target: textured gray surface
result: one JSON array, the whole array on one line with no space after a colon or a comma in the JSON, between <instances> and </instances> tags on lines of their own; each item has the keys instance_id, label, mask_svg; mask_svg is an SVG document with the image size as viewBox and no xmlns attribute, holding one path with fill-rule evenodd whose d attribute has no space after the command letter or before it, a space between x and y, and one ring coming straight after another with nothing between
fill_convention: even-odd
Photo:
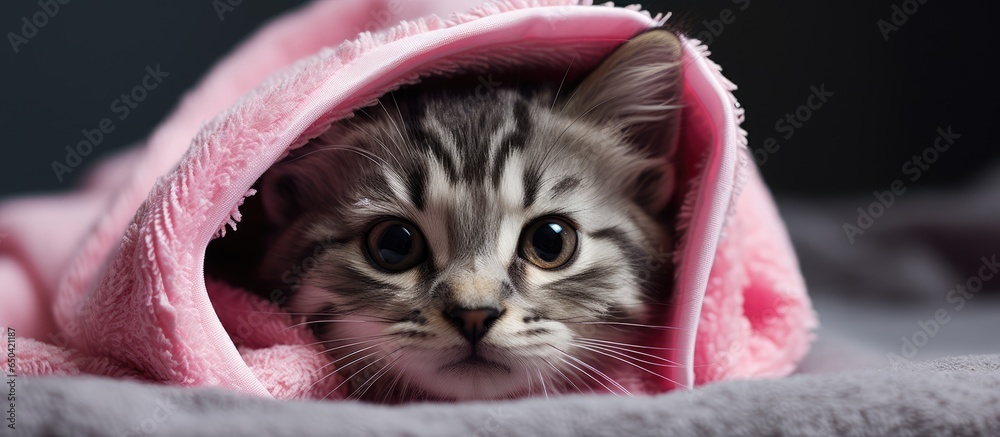
<instances>
[{"instance_id":1,"label":"textured gray surface","mask_svg":"<svg viewBox=\"0 0 1000 437\"><path fill-rule=\"evenodd\" d=\"M283 402L242 396L215 389L187 389L94 378L32 380L22 390L17 409L19 431L32 435L375 435L439 436L446 435L516 436L625 435L632 436L687 435L1000 435L1000 355L961 357L909 364L904 368L793 376L777 380L734 381L714 384L689 392L642 398L618 398L607 396L577 396L550 400L538 399L482 404L430 404L394 407L328 402Z\"/></svg>"},{"instance_id":2,"label":"textured gray surface","mask_svg":"<svg viewBox=\"0 0 1000 437\"><path fill-rule=\"evenodd\" d=\"M1000 235L995 225L1000 170L995 178L947 208L935 208L942 200L915 195L906 198L856 245L845 243L835 212L852 210L861 200L832 205L783 203L783 211L800 256L823 327L811 353L794 376L777 380L731 381L652 398L574 397L482 404L387 407L352 403L286 402L246 397L214 389L183 389L93 378L18 380L17 431L26 435L477 435L482 436L567 435L744 435L983 435L1000 436L1000 355L980 355L907 363L902 369L871 369L887 365L887 353L900 354L900 336L910 336L939 309L947 309L954 318L914 355L915 360L962 353L1000 353L1000 282L991 282L961 311L953 310L944 294L975 269L979 258L1000 250Z\"/></svg>"}]
</instances>

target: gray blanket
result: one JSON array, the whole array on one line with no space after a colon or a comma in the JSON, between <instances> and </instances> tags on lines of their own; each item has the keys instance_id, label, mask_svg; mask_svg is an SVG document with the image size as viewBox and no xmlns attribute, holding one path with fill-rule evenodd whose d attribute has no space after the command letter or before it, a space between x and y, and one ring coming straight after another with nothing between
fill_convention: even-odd
<instances>
[{"instance_id":1,"label":"gray blanket","mask_svg":"<svg viewBox=\"0 0 1000 437\"><path fill-rule=\"evenodd\" d=\"M821 203L787 200L780 202L823 326L812 352L802 364L798 374L784 379L722 382L689 391L653 397L626 398L587 396L459 405L430 404L395 407L326 402L283 402L242 396L215 389L185 389L94 378L18 380L17 431L29 435L472 435L482 436L567 435L727 435L985 435L1000 436L1000 354L1000 328L1000 279L989 282L962 311L953 310L946 298L947 291L975 272L980 258L1000 253L1000 169L976 186L955 193L907 194L854 244L847 243L840 224L853 220L856 206L872 201L868 197ZM913 337L923 322L944 307L954 319L936 329L930 340L909 355L914 360L894 369L886 368L888 354L905 355L904 338Z\"/></svg>"},{"instance_id":2,"label":"gray blanket","mask_svg":"<svg viewBox=\"0 0 1000 437\"><path fill-rule=\"evenodd\" d=\"M19 431L34 435L208 435L384 435L439 436L452 435L507 436L543 435L552 436L595 435L647 436L660 435L916 435L1000 435L1000 355L970 356L907 364L899 368L794 376L778 380L731 381L709 385L690 392L679 392L653 397L621 398L610 396L585 396L457 405L433 404L392 407L330 402L285 402L242 396L216 389L186 389L95 378L31 380L22 390L17 407Z\"/></svg>"}]
</instances>

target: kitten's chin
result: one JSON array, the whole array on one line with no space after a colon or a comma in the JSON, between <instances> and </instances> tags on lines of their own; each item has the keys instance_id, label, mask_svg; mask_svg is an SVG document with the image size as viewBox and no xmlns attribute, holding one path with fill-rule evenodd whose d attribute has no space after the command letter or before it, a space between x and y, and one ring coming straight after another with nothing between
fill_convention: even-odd
<instances>
[{"instance_id":1,"label":"kitten's chin","mask_svg":"<svg viewBox=\"0 0 1000 437\"><path fill-rule=\"evenodd\" d=\"M510 374L511 368L506 365L477 356L473 356L457 360L451 363L444 365L438 369L439 373L446 375L450 375L455 374L488 377L494 376L498 374Z\"/></svg>"},{"instance_id":2,"label":"kitten's chin","mask_svg":"<svg viewBox=\"0 0 1000 437\"><path fill-rule=\"evenodd\" d=\"M520 381L513 381L509 373L498 371L493 368L479 366L475 367L463 365L459 367L454 367L449 372L440 374L440 377L423 381L422 388L425 392L435 398L451 401L479 401L520 398L530 396L527 386L520 386Z\"/></svg>"},{"instance_id":3,"label":"kitten's chin","mask_svg":"<svg viewBox=\"0 0 1000 437\"><path fill-rule=\"evenodd\" d=\"M410 369L412 380L424 392L432 397L444 400L463 401L506 399L529 396L531 391L527 371L503 362L493 360L479 356L470 356L464 358L443 360L439 357L435 360L427 360L424 365Z\"/></svg>"}]
</instances>

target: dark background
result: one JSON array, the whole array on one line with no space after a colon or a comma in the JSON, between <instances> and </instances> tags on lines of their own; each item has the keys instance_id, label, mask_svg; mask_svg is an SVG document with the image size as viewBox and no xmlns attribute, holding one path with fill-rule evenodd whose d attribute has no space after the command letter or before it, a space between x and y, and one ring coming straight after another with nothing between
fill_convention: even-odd
<instances>
[{"instance_id":1,"label":"dark background","mask_svg":"<svg viewBox=\"0 0 1000 437\"><path fill-rule=\"evenodd\" d=\"M902 6L904 1L830 2L765 2L760 0L647 1L643 6L652 11L674 10L673 21L693 35L709 35L714 60L723 66L728 77L742 87L737 94L746 109L751 148L760 148L769 136L782 146L762 164L764 176L777 194L813 198L886 190L890 181L902 177L901 167L911 156L932 145L938 128L950 126L963 137L910 188L917 190L960 185L999 160L1000 152L988 134L997 114L996 73L988 67L997 51L990 29L994 13L966 3L926 0L886 41L876 22L891 19L893 4ZM111 102L142 80L145 66L158 64L171 75L105 138L94 154L98 157L142 139L211 65L267 19L301 2L243 2L220 21L209 0L178 0L167 2L101 1L71 0L15 54L6 36L0 47L2 66L0 73L0 131L4 135L0 172L0 195L69 189L83 171L77 170L60 183L50 163L65 158L64 147L82 140L81 129L94 129L101 118L112 116ZM822 85L835 94L786 140L774 123L806 102L811 87ZM20 33L23 17L41 10L36 0L7 0L0 7L0 31Z\"/></svg>"}]
</instances>

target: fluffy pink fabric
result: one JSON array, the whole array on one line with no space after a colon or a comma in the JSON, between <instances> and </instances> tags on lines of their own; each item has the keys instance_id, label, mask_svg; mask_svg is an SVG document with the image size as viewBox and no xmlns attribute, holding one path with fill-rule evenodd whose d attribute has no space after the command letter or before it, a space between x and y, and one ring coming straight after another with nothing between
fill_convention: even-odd
<instances>
[{"instance_id":1,"label":"fluffy pink fabric","mask_svg":"<svg viewBox=\"0 0 1000 437\"><path fill-rule=\"evenodd\" d=\"M620 43L663 21L634 7L595 6L576 0L498 0L484 3L469 11L444 15L469 3L459 0L354 1L319 1L269 24L212 70L142 147L102 163L80 189L63 195L12 200L0 206L0 325L16 327L18 370L21 375L93 374L143 379L187 386L214 385L277 398L339 398L337 375L322 379L331 368L325 356L317 354L312 335L276 305L203 276L203 259L208 242L239 222L239 207L254 181L285 153L385 92L434 74L499 72L516 68L557 76L583 74ZM685 178L674 299L663 319L676 328L649 342L674 348L663 355L681 365L663 372L673 383L639 374L625 377L634 391L653 392L729 378L788 374L806 351L816 322L793 253L773 203L747 156L744 133L738 128L742 115L726 81L696 40L685 45L685 107L681 176ZM356 32L400 23L375 34Z\"/></svg>"}]
</instances>

